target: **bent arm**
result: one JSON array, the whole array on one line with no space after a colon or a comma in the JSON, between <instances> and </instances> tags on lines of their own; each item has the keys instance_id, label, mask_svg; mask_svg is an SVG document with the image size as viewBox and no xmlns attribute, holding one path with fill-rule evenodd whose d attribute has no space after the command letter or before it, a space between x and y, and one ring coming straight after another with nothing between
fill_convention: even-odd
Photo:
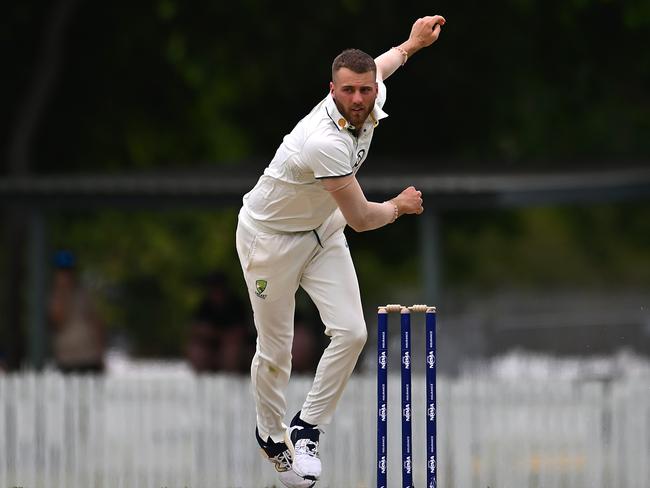
<instances>
[{"instance_id":1,"label":"bent arm","mask_svg":"<svg viewBox=\"0 0 650 488\"><path fill-rule=\"evenodd\" d=\"M373 230L394 222L396 218L403 214L419 214L423 212L421 193L412 187L406 189L392 200L383 203L369 202L366 198L355 176L350 175L339 178L326 178L322 180L324 187L334 198L348 225L358 232Z\"/></svg>"},{"instance_id":2,"label":"bent arm","mask_svg":"<svg viewBox=\"0 0 650 488\"><path fill-rule=\"evenodd\" d=\"M439 36L441 28L446 22L443 16L436 15L434 16L429 16L418 19L413 25L408 39L398 46L389 50L376 58L375 61L377 68L377 78L382 81L386 79L391 75L413 55L421 49L429 46L435 42Z\"/></svg>"},{"instance_id":3,"label":"bent arm","mask_svg":"<svg viewBox=\"0 0 650 488\"><path fill-rule=\"evenodd\" d=\"M348 225L358 232L373 230L391 223L395 220L395 208L394 204L390 202L378 203L368 201L365 196L355 176L351 175L340 178L329 178L323 179L324 188L333 196Z\"/></svg>"}]
</instances>

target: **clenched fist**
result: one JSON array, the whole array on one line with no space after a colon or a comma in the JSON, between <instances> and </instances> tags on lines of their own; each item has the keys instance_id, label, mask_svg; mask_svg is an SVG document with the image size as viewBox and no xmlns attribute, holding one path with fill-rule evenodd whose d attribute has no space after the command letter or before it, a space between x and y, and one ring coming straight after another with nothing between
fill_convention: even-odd
<instances>
[{"instance_id":1,"label":"clenched fist","mask_svg":"<svg viewBox=\"0 0 650 488\"><path fill-rule=\"evenodd\" d=\"M410 186L404 190L396 197L392 199L393 203L398 207L398 215L411 214L421 214L423 211L423 200L421 191L416 190L414 186Z\"/></svg>"}]
</instances>

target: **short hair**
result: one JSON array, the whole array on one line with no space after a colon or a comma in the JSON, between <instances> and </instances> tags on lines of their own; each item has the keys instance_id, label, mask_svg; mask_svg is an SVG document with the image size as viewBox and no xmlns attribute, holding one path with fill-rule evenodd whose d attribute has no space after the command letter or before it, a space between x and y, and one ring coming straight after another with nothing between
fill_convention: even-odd
<instances>
[{"instance_id":1,"label":"short hair","mask_svg":"<svg viewBox=\"0 0 650 488\"><path fill-rule=\"evenodd\" d=\"M336 72L343 68L347 68L356 73L360 74L370 72L376 73L376 65L374 59L366 53L358 49L346 49L335 58L332 65L332 80Z\"/></svg>"}]
</instances>

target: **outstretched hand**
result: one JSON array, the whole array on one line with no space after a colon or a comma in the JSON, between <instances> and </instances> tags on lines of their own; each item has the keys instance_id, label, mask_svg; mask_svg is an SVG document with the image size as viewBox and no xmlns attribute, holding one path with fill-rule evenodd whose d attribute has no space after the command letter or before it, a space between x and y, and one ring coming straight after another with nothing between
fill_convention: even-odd
<instances>
[{"instance_id":1,"label":"outstretched hand","mask_svg":"<svg viewBox=\"0 0 650 488\"><path fill-rule=\"evenodd\" d=\"M439 15L420 17L413 25L408 39L419 48L427 47L434 43L438 38L441 32L441 28L446 22L445 18Z\"/></svg>"}]
</instances>

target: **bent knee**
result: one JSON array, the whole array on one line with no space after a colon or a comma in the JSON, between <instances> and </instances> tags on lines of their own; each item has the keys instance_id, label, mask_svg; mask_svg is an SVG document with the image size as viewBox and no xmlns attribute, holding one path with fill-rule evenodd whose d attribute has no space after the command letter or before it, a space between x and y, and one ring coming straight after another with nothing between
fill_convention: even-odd
<instances>
[{"instance_id":1,"label":"bent knee","mask_svg":"<svg viewBox=\"0 0 650 488\"><path fill-rule=\"evenodd\" d=\"M292 342L269 344L260 342L259 340L256 351L256 355L260 361L267 363L271 367L276 367L282 369L290 368L291 362L291 354Z\"/></svg>"},{"instance_id":2,"label":"bent knee","mask_svg":"<svg viewBox=\"0 0 650 488\"><path fill-rule=\"evenodd\" d=\"M367 340L367 330L364 323L363 327L357 327L346 330L342 335L345 342L351 349L362 350Z\"/></svg>"}]
</instances>

